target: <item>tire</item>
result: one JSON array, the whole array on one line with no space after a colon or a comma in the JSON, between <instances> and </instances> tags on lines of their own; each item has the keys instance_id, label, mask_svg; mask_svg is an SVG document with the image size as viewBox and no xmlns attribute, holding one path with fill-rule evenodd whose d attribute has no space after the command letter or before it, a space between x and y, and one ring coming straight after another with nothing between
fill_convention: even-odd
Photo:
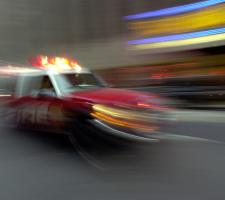
<instances>
[{"instance_id":1,"label":"tire","mask_svg":"<svg viewBox=\"0 0 225 200\"><path fill-rule=\"evenodd\" d=\"M101 154L107 154L110 152L121 149L132 147L134 146L132 143L121 139L121 138L114 137L96 128L85 120L74 120L71 127L71 125L70 124L69 134L69 138L74 147L80 151L85 152L86 155L90 155L93 157L98 157L100 153Z\"/></svg>"}]
</instances>

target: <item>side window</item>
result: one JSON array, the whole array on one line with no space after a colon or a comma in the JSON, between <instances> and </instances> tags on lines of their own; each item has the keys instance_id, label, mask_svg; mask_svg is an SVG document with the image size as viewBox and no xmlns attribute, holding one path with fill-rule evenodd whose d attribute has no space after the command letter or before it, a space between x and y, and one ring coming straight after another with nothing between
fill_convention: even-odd
<instances>
[{"instance_id":1,"label":"side window","mask_svg":"<svg viewBox=\"0 0 225 200\"><path fill-rule=\"evenodd\" d=\"M46 90L52 90L50 91L55 92L53 85L49 76L45 75L43 76L28 76L23 78L22 83L20 87L21 87L21 96L28 96L33 95L31 96L36 96L41 92L39 91Z\"/></svg>"},{"instance_id":2,"label":"side window","mask_svg":"<svg viewBox=\"0 0 225 200\"><path fill-rule=\"evenodd\" d=\"M54 88L52 83L49 77L50 76L43 76L41 81L41 85L40 89L43 90L41 89L46 89L53 90L54 92Z\"/></svg>"},{"instance_id":3,"label":"side window","mask_svg":"<svg viewBox=\"0 0 225 200\"><path fill-rule=\"evenodd\" d=\"M0 94L3 95L13 95L15 91L16 85L16 80L17 80L15 76L0 76Z\"/></svg>"},{"instance_id":4,"label":"side window","mask_svg":"<svg viewBox=\"0 0 225 200\"><path fill-rule=\"evenodd\" d=\"M41 82L41 77L39 76L24 76L22 77L21 77L19 82L19 86L18 90L21 92L19 92L20 94L18 95L22 96L26 96L33 95L34 92L39 90Z\"/></svg>"}]
</instances>

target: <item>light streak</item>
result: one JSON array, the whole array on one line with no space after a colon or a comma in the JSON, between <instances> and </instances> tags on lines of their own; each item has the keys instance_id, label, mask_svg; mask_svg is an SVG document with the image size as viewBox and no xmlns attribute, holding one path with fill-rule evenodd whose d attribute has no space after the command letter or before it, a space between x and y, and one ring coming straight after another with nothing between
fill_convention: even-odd
<instances>
[{"instance_id":1,"label":"light streak","mask_svg":"<svg viewBox=\"0 0 225 200\"><path fill-rule=\"evenodd\" d=\"M179 6L168 8L163 9L154 11L145 12L132 15L126 16L123 18L126 20L136 20L150 18L155 17L159 17L172 15L179 14L187 12L193 11L211 6L225 2L225 0L206 0L208 1L203 1L195 3Z\"/></svg>"}]
</instances>

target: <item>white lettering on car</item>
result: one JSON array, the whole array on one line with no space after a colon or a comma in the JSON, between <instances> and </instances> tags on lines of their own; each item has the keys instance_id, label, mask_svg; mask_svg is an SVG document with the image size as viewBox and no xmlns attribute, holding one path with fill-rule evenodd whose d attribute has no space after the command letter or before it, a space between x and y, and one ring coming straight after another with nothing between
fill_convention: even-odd
<instances>
[{"instance_id":1,"label":"white lettering on car","mask_svg":"<svg viewBox=\"0 0 225 200\"><path fill-rule=\"evenodd\" d=\"M23 107L19 107L17 111L17 115L16 117L17 123L28 124L44 124L48 123L48 112L49 104L41 103L39 104L33 104Z\"/></svg>"},{"instance_id":2,"label":"white lettering on car","mask_svg":"<svg viewBox=\"0 0 225 200\"><path fill-rule=\"evenodd\" d=\"M36 108L35 111L36 109L36 114L35 112L36 117L35 122L38 124L44 124L48 123L49 106L49 104L45 103L44 103L43 104L39 104Z\"/></svg>"}]
</instances>

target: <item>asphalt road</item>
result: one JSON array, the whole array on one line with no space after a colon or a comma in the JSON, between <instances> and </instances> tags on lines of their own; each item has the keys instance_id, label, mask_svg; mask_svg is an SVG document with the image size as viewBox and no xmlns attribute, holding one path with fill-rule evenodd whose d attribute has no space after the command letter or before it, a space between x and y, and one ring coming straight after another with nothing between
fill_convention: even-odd
<instances>
[{"instance_id":1,"label":"asphalt road","mask_svg":"<svg viewBox=\"0 0 225 200\"><path fill-rule=\"evenodd\" d=\"M155 199L187 200L194 199L225 199L225 193L225 124L204 122L200 123L190 122L182 122L171 125L165 129L169 134L159 143L130 147L103 149L98 152L96 157L90 158L81 152L74 148L66 137L44 134L17 131L1 128L0 135L0 199L5 200L38 200L87 199L128 200Z\"/></svg>"}]
</instances>

